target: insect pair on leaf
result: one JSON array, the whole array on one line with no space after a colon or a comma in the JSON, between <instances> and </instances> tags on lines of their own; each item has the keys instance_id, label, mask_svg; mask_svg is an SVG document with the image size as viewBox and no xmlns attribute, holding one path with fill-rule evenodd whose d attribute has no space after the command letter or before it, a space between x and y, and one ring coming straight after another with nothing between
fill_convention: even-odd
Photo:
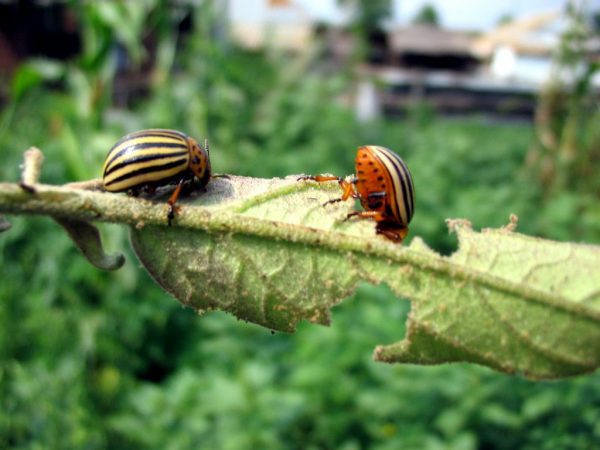
<instances>
[{"instance_id":1,"label":"insect pair on leaf","mask_svg":"<svg viewBox=\"0 0 600 450\"><path fill-rule=\"evenodd\" d=\"M160 129L149 129L128 134L119 140L108 152L103 171L103 187L110 192L128 192L137 196L141 191L152 192L158 187L170 184L178 184L167 202L169 206L168 219L169 226L177 211L176 203L186 182L192 182L198 189L206 186L212 175L207 140L203 147L194 139L179 131ZM358 198L364 210L351 213L347 216L373 219L376 223L376 232L395 242L401 242L408 233L408 225L414 212L414 188L411 175L403 160L392 151L384 147L369 145L358 148L355 162L357 175L350 181L334 176L303 176L298 180L312 180L317 182L338 181L343 191L342 197L328 202L332 203L353 198Z\"/></svg>"}]
</instances>

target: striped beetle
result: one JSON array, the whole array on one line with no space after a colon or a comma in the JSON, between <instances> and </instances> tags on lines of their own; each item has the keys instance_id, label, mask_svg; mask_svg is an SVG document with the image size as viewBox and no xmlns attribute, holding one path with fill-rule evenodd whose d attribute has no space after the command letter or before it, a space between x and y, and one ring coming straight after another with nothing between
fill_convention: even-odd
<instances>
[{"instance_id":1,"label":"striped beetle","mask_svg":"<svg viewBox=\"0 0 600 450\"><path fill-rule=\"evenodd\" d=\"M376 232L395 242L402 242L408 233L408 225L413 215L414 209L414 188L411 174L403 160L391 150L380 146L368 145L359 147L355 160L356 175L352 180L348 181L340 177L319 175L315 176L303 176L298 180L313 180L318 182L337 181L343 190L342 197L328 201L326 204L344 201L351 197L358 198L365 211L355 211L347 215L346 220L352 217L371 218L376 221Z\"/></svg>"},{"instance_id":2,"label":"striped beetle","mask_svg":"<svg viewBox=\"0 0 600 450\"><path fill-rule=\"evenodd\" d=\"M103 185L105 190L112 192L122 192L127 191L136 197L141 191L154 192L156 187L171 184L178 184L167 202L169 206L168 219L169 226L177 210L175 204L181 192L184 182L189 181L194 182L195 177L197 187L202 187L207 184L211 176L208 142L202 146L194 139L179 131L163 129L150 129L133 132L123 137L108 151L103 170Z\"/></svg>"}]
</instances>

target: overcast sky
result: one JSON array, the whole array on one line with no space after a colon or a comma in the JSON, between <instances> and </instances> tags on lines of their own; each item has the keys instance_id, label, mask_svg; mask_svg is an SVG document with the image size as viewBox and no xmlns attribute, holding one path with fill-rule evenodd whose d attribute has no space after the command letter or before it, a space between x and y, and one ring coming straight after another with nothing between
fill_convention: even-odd
<instances>
[{"instance_id":1,"label":"overcast sky","mask_svg":"<svg viewBox=\"0 0 600 450\"><path fill-rule=\"evenodd\" d=\"M489 29L495 26L503 15L519 16L544 11L563 8L569 0L392 0L393 6L393 22L398 23L408 23L422 7L428 3L434 6L437 11L442 25L449 28L457 28L477 30ZM319 18L335 22L339 22L343 17L338 9L336 0L294 0L299 4L303 5L313 15ZM247 17L256 11L256 0L232 1L244 10L240 14ZM594 9L600 9L600 0L586 0L589 5Z\"/></svg>"}]
</instances>

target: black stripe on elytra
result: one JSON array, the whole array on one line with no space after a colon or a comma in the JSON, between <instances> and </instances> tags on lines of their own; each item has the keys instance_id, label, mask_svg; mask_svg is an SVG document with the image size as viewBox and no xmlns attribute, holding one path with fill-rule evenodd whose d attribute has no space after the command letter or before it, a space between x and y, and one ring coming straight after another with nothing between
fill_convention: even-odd
<instances>
[{"instance_id":1,"label":"black stripe on elytra","mask_svg":"<svg viewBox=\"0 0 600 450\"><path fill-rule=\"evenodd\" d=\"M402 167L407 179L410 196L411 204L411 215L412 217L412 212L414 209L414 188L412 180L412 177L408 168L405 163L402 159L398 157L398 161L399 163Z\"/></svg>"},{"instance_id":2,"label":"black stripe on elytra","mask_svg":"<svg viewBox=\"0 0 600 450\"><path fill-rule=\"evenodd\" d=\"M406 167L400 158L392 152L386 149L385 151L382 151L394 168L398 174L402 186L401 187L403 199L407 216L407 223L412 217L412 201L409 202L408 196L411 195L412 197L412 190L410 187L410 181L406 179L411 175L406 171Z\"/></svg>"},{"instance_id":3,"label":"black stripe on elytra","mask_svg":"<svg viewBox=\"0 0 600 450\"><path fill-rule=\"evenodd\" d=\"M402 159L398 156L392 153L390 155L391 161L395 168L398 174L402 184L402 191L403 199L407 216L407 223L411 220L413 213L413 196L411 178L410 174L407 169Z\"/></svg>"},{"instance_id":4,"label":"black stripe on elytra","mask_svg":"<svg viewBox=\"0 0 600 450\"><path fill-rule=\"evenodd\" d=\"M188 153L187 150L183 152L174 153L170 154L162 154L158 153L154 154L135 156L112 166L108 166L106 171L104 174L105 177L118 170L127 166L150 161L155 161L175 157L187 157Z\"/></svg>"},{"instance_id":5,"label":"black stripe on elytra","mask_svg":"<svg viewBox=\"0 0 600 450\"><path fill-rule=\"evenodd\" d=\"M171 169L180 165L186 162L186 158L178 160L166 164L155 166L147 166L124 174L106 183L107 186L121 181L141 175L153 173Z\"/></svg>"},{"instance_id":6,"label":"black stripe on elytra","mask_svg":"<svg viewBox=\"0 0 600 450\"><path fill-rule=\"evenodd\" d=\"M152 130L144 130L130 133L124 136L115 143L109 152L123 144L124 142L132 140L143 139L144 137L148 137L169 138L183 141L184 143L187 142L187 136L180 132L168 130L154 129Z\"/></svg>"},{"instance_id":7,"label":"black stripe on elytra","mask_svg":"<svg viewBox=\"0 0 600 450\"><path fill-rule=\"evenodd\" d=\"M146 143L143 142L139 143L135 143L129 146L126 146L110 157L106 164L107 169L114 161L114 160L127 153L150 148L156 148L158 152L160 148L179 148L184 149L188 152L187 146L183 143L161 143L157 142L153 143L149 142ZM116 149L120 144L116 144L109 152L109 156L115 147Z\"/></svg>"}]
</instances>

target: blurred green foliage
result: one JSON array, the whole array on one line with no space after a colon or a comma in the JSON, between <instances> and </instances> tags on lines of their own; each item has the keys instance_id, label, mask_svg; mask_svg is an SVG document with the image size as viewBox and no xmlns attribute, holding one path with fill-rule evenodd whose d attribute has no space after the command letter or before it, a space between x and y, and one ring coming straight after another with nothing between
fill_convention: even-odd
<instances>
[{"instance_id":1,"label":"blurred green foliage","mask_svg":"<svg viewBox=\"0 0 600 450\"><path fill-rule=\"evenodd\" d=\"M600 378L596 375L558 382L531 382L467 365L428 367L375 365L370 356L375 344L400 340L410 302L394 298L385 286L362 285L352 297L333 311L333 326L327 329L304 323L294 335L275 334L216 312L200 318L163 293L136 264L127 244L126 231L116 226L102 227L108 251L126 251L129 263L116 273L101 272L87 264L58 226L45 218L9 218L14 226L0 237L0 447L17 449L274 448L323 449L587 449L600 447ZM417 191L417 211L411 231L442 252L452 252L455 240L446 232L445 217L468 217L477 228L505 225L511 212L520 215L520 231L558 239L600 242L600 213L590 207L588 216L577 213L578 198L563 190L544 200L543 188L521 168L534 131L529 124L501 124L481 119L450 120L439 118L425 108L417 108L404 119L360 124L338 99L352 88L352 78L344 74L323 76L311 69L315 61L240 49L218 37L214 25L218 20L207 1L192 10L193 32L181 40L174 30L182 12L165 8L163 2L145 1L131 16L155 30L160 54L153 69L149 93L126 109L113 107L113 85L116 73L115 36L136 64L145 57L140 43L143 27L122 30L120 3L90 4L77 11L85 43L82 58L68 63L40 62L29 64L15 74L13 95L0 117L1 180L17 181L22 151L33 144L43 149L46 158L41 181L53 184L99 176L106 150L125 132L147 127L174 127L200 139L208 136L215 171L266 177L300 173L351 173L356 146L366 143L385 145L400 153L411 168ZM47 89L45 74L62 82L63 89Z\"/></svg>"},{"instance_id":2,"label":"blurred green foliage","mask_svg":"<svg viewBox=\"0 0 600 450\"><path fill-rule=\"evenodd\" d=\"M597 42L600 37L600 30L596 21L598 14L591 16L587 10L587 2L570 2L566 10L566 19L559 46L556 52L551 80L544 88L541 93L535 119L536 137L527 155L527 170L543 190L543 202L554 202L558 199L572 216L578 216L588 223L600 217L600 178L597 173L600 162L600 130L597 125L600 120L599 97L595 81L598 77L600 62L590 49L590 42Z\"/></svg>"}]
</instances>

